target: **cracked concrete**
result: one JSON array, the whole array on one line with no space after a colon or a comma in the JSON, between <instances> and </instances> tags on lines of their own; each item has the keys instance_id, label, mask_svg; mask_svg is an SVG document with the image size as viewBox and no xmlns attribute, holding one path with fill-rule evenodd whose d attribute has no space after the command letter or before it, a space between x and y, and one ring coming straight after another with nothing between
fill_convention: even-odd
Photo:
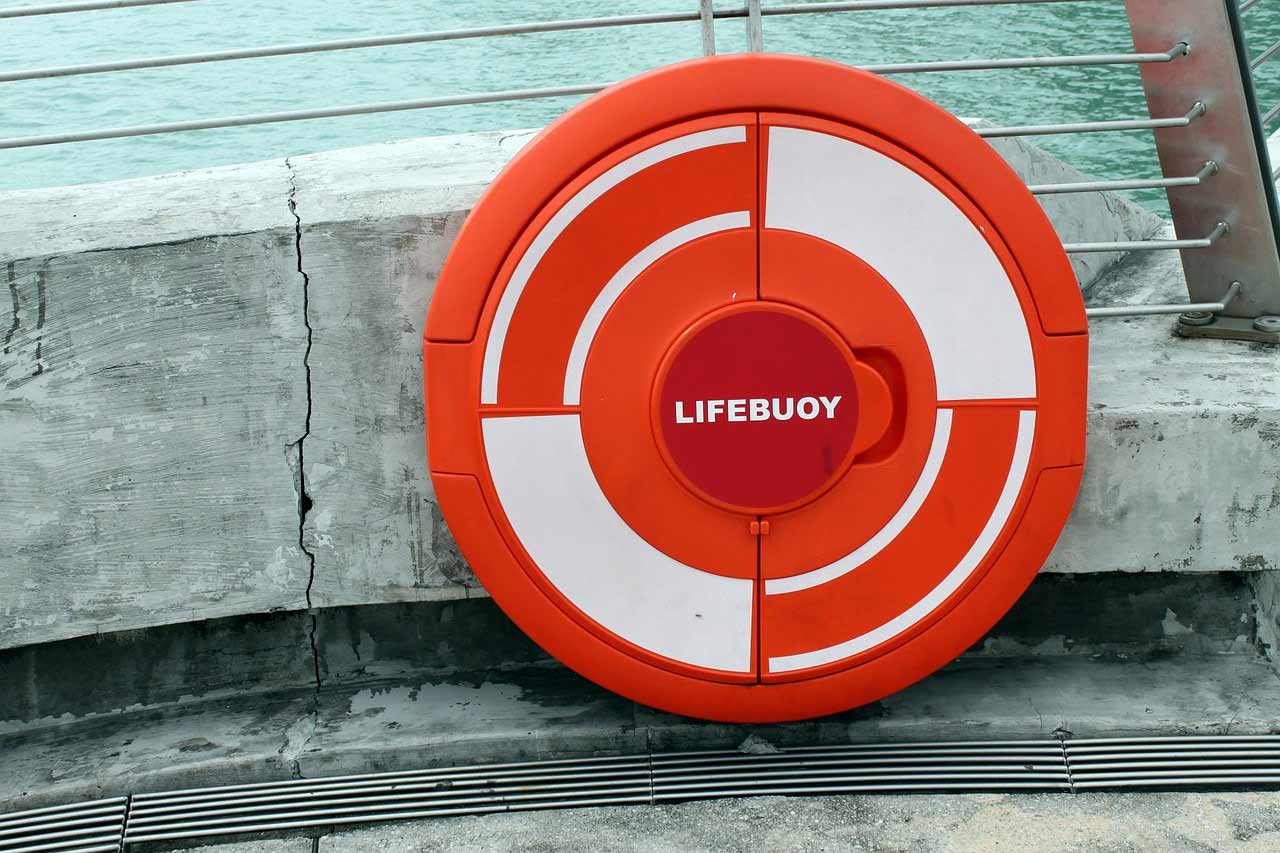
<instances>
[{"instance_id":1,"label":"cracked concrete","mask_svg":"<svg viewBox=\"0 0 1280 853\"><path fill-rule=\"evenodd\" d=\"M283 201L288 193L287 171L279 163L91 187L6 194L0 229L0 260L14 316L2 323L7 340L0 355L0 561L0 647L305 605L306 561L297 546L296 496L285 447L294 440L306 403L295 371L303 344L292 219Z\"/></svg>"},{"instance_id":2,"label":"cracked concrete","mask_svg":"<svg viewBox=\"0 0 1280 853\"><path fill-rule=\"evenodd\" d=\"M296 441L296 450L298 481L298 546L308 559L309 571L305 595L309 616L308 638L314 661L316 691L322 687L322 680L319 654L316 645L316 619L312 594L316 575L316 556L306 543L307 517L314 504L308 490L304 443L310 435L314 404L311 356L314 340L310 309L310 279L304 267L302 245L303 240L302 221L297 212L297 183L296 172L288 157L284 161L289 173L290 192L288 199L289 210L295 221L295 248L298 273L302 282L302 317L306 332L306 345L302 358L306 390L306 409L303 432Z\"/></svg>"},{"instance_id":3,"label":"cracked concrete","mask_svg":"<svg viewBox=\"0 0 1280 853\"><path fill-rule=\"evenodd\" d=\"M467 212L496 172L533 133L522 131L416 140L115 184L4 194L5 207L30 213L0 220L0 261L13 307L0 372L10 394L0 405L0 508L19 507L0 514L0 648L235 614L484 596L440 517L424 459L421 328L440 266ZM1164 318L1095 324L1088 466L1080 503L1049 571L1257 571L1270 566L1269 535L1280 509L1269 445L1280 432L1280 392L1266 384L1267 354L1223 342L1172 342ZM1151 218L1115 198L1043 200L1065 240L1145 236ZM1180 298L1175 254L1127 268L1090 290L1119 299ZM1024 142L1004 147L1023 174L1037 182L1070 179L1070 169ZM37 319L41 293L47 298L43 326ZM1102 271L1077 269L1085 282Z\"/></svg>"}]
</instances>

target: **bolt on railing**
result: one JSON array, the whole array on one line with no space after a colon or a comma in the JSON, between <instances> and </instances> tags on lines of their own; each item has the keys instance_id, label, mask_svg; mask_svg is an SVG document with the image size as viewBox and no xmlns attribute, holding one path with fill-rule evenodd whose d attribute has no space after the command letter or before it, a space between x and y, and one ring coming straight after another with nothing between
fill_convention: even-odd
<instances>
[{"instance_id":1,"label":"bolt on railing","mask_svg":"<svg viewBox=\"0 0 1280 853\"><path fill-rule=\"evenodd\" d=\"M1266 317L1280 313L1280 219L1264 133L1266 123L1280 116L1280 105L1259 115L1250 72L1280 53L1280 41L1249 59L1238 15L1258 2L1255 0L1125 0L1136 50L1131 53L1094 53L871 64L863 69L885 75L1103 66L1135 66L1141 71L1150 117L977 128L983 138L1138 131L1153 131L1164 176L1033 185L1029 189L1037 195L1163 188L1168 193L1177 239L1065 244L1067 253L1180 250L1193 303L1180 306L1122 306L1090 310L1090 317L1182 312L1184 333L1280 341ZM1100 0L858 0L762 6L759 0L743 0L739 9L716 9L712 0L693 1L688 12L629 14L381 35L0 71L1 83L457 40L687 22L700 24L702 54L716 53L715 22L728 19L743 19L750 50L763 50L765 17L893 10L1095 2ZM452 106L591 94L612 83L594 82L238 115L0 138L0 150L201 130ZM0 19L194 2L203 0L73 0L0 9Z\"/></svg>"}]
</instances>

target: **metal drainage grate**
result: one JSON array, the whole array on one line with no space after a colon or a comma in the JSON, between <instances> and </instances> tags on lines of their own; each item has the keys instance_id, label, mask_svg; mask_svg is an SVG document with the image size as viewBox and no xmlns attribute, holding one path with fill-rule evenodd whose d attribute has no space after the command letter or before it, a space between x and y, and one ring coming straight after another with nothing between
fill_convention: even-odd
<instances>
[{"instance_id":1,"label":"metal drainage grate","mask_svg":"<svg viewBox=\"0 0 1280 853\"><path fill-rule=\"evenodd\" d=\"M122 797L113 799L31 810L0 816L0 853L36 853L40 851L59 851L63 853L93 853L100 851L115 853L120 848L128 800Z\"/></svg>"},{"instance_id":2,"label":"metal drainage grate","mask_svg":"<svg viewBox=\"0 0 1280 853\"><path fill-rule=\"evenodd\" d=\"M875 792L1069 791L1069 776L1061 745L1056 741L1027 742L971 742L800 748L759 755L746 755L739 752L716 752L655 755L653 761L654 802L673 802L724 797L771 795L808 795Z\"/></svg>"},{"instance_id":3,"label":"metal drainage grate","mask_svg":"<svg viewBox=\"0 0 1280 853\"><path fill-rule=\"evenodd\" d=\"M1065 741L1065 747L1075 790L1147 788L1280 785L1280 736L1205 736L1201 737L1161 737L1118 739L1086 739Z\"/></svg>"},{"instance_id":4,"label":"metal drainage grate","mask_svg":"<svg viewBox=\"0 0 1280 853\"><path fill-rule=\"evenodd\" d=\"M648 756L535 762L352 776L140 795L133 797L125 838L126 842L164 841L232 834L375 822L578 806L652 803Z\"/></svg>"},{"instance_id":5,"label":"metal drainage grate","mask_svg":"<svg viewBox=\"0 0 1280 853\"><path fill-rule=\"evenodd\" d=\"M1186 737L884 744L794 748L751 755L729 750L513 763L321 778L163 792L0 816L0 853L116 851L131 843L171 841L426 818L580 806L665 803L738 796L847 794L884 792L957 793L987 791L1050 792L1173 788L1280 787L1280 736Z\"/></svg>"},{"instance_id":6,"label":"metal drainage grate","mask_svg":"<svg viewBox=\"0 0 1280 853\"><path fill-rule=\"evenodd\" d=\"M137 796L132 801L125 840L129 842L158 841L355 823L573 806L658 803L746 795L913 791L1070 790L1062 747L1055 741L1033 742L876 745L796 749L761 755L726 752L677 753L638 757L512 764L290 782Z\"/></svg>"}]
</instances>

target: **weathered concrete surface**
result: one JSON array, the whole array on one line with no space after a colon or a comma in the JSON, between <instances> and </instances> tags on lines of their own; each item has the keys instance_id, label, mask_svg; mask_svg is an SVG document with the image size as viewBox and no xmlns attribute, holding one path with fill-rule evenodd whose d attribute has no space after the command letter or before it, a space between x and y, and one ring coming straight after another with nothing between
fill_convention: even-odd
<instances>
[{"instance_id":1,"label":"weathered concrete surface","mask_svg":"<svg viewBox=\"0 0 1280 853\"><path fill-rule=\"evenodd\" d=\"M103 715L140 711L171 713L187 702L269 694L289 690L314 690L316 683L315 657L307 636L311 622L305 611L285 611L274 613L213 619L43 643L0 651L0 736L71 723L81 723Z\"/></svg>"},{"instance_id":2,"label":"weathered concrete surface","mask_svg":"<svg viewBox=\"0 0 1280 853\"><path fill-rule=\"evenodd\" d=\"M291 159L297 182L297 212L302 224L302 265L310 280L313 408L306 458L308 493L316 504L306 523L307 549L317 556L312 603L322 605L464 597L479 587L443 524L428 477L423 439L421 329L437 276L462 219L501 165L533 135L527 131L400 143ZM1161 227L1160 219L1119 197L1092 194L1042 198L1042 203L1065 241L1143 239ZM1000 140L996 147L1027 181L1046 183L1081 180L1082 174L1023 140ZM1091 285L1118 255L1076 255L1072 261L1083 285Z\"/></svg>"},{"instance_id":3,"label":"weathered concrete surface","mask_svg":"<svg viewBox=\"0 0 1280 853\"><path fill-rule=\"evenodd\" d=\"M109 716L73 725L32 730L0 737L0 812L119 794L251 781L528 759L695 749L734 748L751 734L780 746L885 741L1051 738L1056 730L1080 736L1264 733L1280 730L1280 675L1266 662L1248 655L1160 656L1137 662L1116 657L1059 655L1035 658L965 658L907 690L861 709L802 723L750 726L702 722L642 708L586 682L556 665L514 671L325 687L321 690L244 696Z\"/></svg>"},{"instance_id":4,"label":"weathered concrete surface","mask_svg":"<svg viewBox=\"0 0 1280 853\"><path fill-rule=\"evenodd\" d=\"M1280 847L1280 793L1239 793L891 795L802 798L765 797L658 806L584 808L443 819L337 833L320 838L319 853L373 853L390 849L404 853L460 853L467 851L562 851L566 853L647 853L651 851L742 853L785 851L912 851L916 853L981 853L1034 850L1040 853L1117 853L1151 849L1176 853L1271 853ZM242 847L243 853L272 853L264 841L262 848Z\"/></svg>"},{"instance_id":5,"label":"weathered concrete surface","mask_svg":"<svg viewBox=\"0 0 1280 853\"><path fill-rule=\"evenodd\" d=\"M1087 460L1080 496L1062 538L1047 562L1046 570L1068 572L1098 570L1183 572L1275 569L1280 558L1280 349L1266 345L1179 338L1173 334L1171 317L1132 317L1093 321L1091 325L1090 379ZM1184 302L1186 292L1176 252L1154 252L1127 260L1089 294L1093 305Z\"/></svg>"},{"instance_id":6,"label":"weathered concrete surface","mask_svg":"<svg viewBox=\"0 0 1280 853\"><path fill-rule=\"evenodd\" d=\"M245 841L231 841L224 843L216 843L194 847L186 847L176 848L192 853L314 853L315 844L313 839L305 837L296 837L292 838L270 838ZM146 849L161 849L159 845L151 845ZM390 849L385 847L377 849Z\"/></svg>"},{"instance_id":7,"label":"weathered concrete surface","mask_svg":"<svg viewBox=\"0 0 1280 853\"><path fill-rule=\"evenodd\" d=\"M498 671L550 663L550 657L523 632L488 598L476 598L467 600L330 608L319 611L315 636L319 677L325 686L356 685L372 682L446 676L452 673Z\"/></svg>"},{"instance_id":8,"label":"weathered concrete surface","mask_svg":"<svg viewBox=\"0 0 1280 853\"><path fill-rule=\"evenodd\" d=\"M1239 574L1111 573L1095 574L1041 574L1009 611L968 654L1015 656L1064 654L1143 657L1172 654L1215 655L1231 653L1258 654L1256 596L1245 576Z\"/></svg>"},{"instance_id":9,"label":"weathered concrete surface","mask_svg":"<svg viewBox=\"0 0 1280 853\"><path fill-rule=\"evenodd\" d=\"M299 689L417 684L459 673L501 672L548 664L550 659L486 597L467 600L322 608L312 616L301 610L233 617L72 639L0 651L0 736L125 713L174 711L179 705ZM1257 624L1266 614L1255 610L1255 592L1241 574L1105 573L1101 574L1041 574L1005 617L966 654L987 657L1080 655L1139 660L1168 655L1258 654Z\"/></svg>"},{"instance_id":10,"label":"weathered concrete surface","mask_svg":"<svg viewBox=\"0 0 1280 853\"><path fill-rule=\"evenodd\" d=\"M1255 597L1258 642L1276 664L1280 668L1280 569L1250 574L1249 578Z\"/></svg>"},{"instance_id":11,"label":"weathered concrete surface","mask_svg":"<svg viewBox=\"0 0 1280 853\"><path fill-rule=\"evenodd\" d=\"M532 135L528 131L437 138L100 186L27 191L0 196L0 208L19 213L0 219L0 258L12 306L0 367L0 615L0 647L234 614L361 603L455 599L483 594L441 520L427 475L422 422L420 332L435 277L462 218L498 169ZM1097 326L1090 469L1081 505L1051 571L1256 569L1268 564L1265 530L1274 523L1269 460L1250 473L1243 462L1267 443L1275 417L1274 359L1265 352L1210 342L1170 342L1165 319ZM1075 195L1044 200L1066 241L1144 237L1152 219L1118 198ZM1032 181L1070 180L1080 176L1024 142L999 144L1020 171ZM1136 298L1151 278L1170 276L1157 262L1116 285ZM1178 472L1187 448L1212 445L1216 454ZM1260 393L1217 399L1227 385Z\"/></svg>"},{"instance_id":12,"label":"weathered concrete surface","mask_svg":"<svg viewBox=\"0 0 1280 853\"><path fill-rule=\"evenodd\" d=\"M284 691L269 696L253 695L110 716L69 725L0 736L0 812L109 797L126 790L165 790L199 784L234 784L250 780L280 780L296 776L296 753L314 728L314 690Z\"/></svg>"},{"instance_id":13,"label":"weathered concrete surface","mask_svg":"<svg viewBox=\"0 0 1280 853\"><path fill-rule=\"evenodd\" d=\"M290 467L290 447L302 434L306 408L303 356L302 292L287 207L288 177L279 165L263 164L247 168L83 188L14 193L0 200L0 274L4 279L0 396L0 647L224 615L304 606L309 566L298 546L297 473Z\"/></svg>"},{"instance_id":14,"label":"weathered concrete surface","mask_svg":"<svg viewBox=\"0 0 1280 853\"><path fill-rule=\"evenodd\" d=\"M113 249L169 244L177 246L195 239L293 229L286 202L289 190L288 171L283 159L111 182L0 193L0 209L7 213L0 218L0 261L62 256Z\"/></svg>"},{"instance_id":15,"label":"weathered concrete surface","mask_svg":"<svg viewBox=\"0 0 1280 853\"><path fill-rule=\"evenodd\" d=\"M533 135L532 131L501 134L477 134L378 146L290 159L296 176L296 211L302 223L302 268L309 280L309 318L314 337L310 357L313 406L304 459L308 493L315 504L306 521L305 541L317 564L311 599L316 606L456 597L479 585L458 554L435 503L426 462L423 419L422 328L439 271L467 212L507 159Z\"/></svg>"}]
</instances>

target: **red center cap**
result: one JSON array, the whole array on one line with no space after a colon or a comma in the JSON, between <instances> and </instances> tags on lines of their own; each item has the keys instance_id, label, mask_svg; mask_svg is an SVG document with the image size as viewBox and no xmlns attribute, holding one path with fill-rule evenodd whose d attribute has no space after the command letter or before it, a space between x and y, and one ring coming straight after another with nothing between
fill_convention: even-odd
<instances>
[{"instance_id":1,"label":"red center cap","mask_svg":"<svg viewBox=\"0 0 1280 853\"><path fill-rule=\"evenodd\" d=\"M754 303L718 311L686 330L667 355L655 385L654 415L656 432L669 464L684 483L703 498L735 510L762 513L792 507L813 498L842 475L851 460L859 412L852 353L837 333L812 315L783 305Z\"/></svg>"}]
</instances>

